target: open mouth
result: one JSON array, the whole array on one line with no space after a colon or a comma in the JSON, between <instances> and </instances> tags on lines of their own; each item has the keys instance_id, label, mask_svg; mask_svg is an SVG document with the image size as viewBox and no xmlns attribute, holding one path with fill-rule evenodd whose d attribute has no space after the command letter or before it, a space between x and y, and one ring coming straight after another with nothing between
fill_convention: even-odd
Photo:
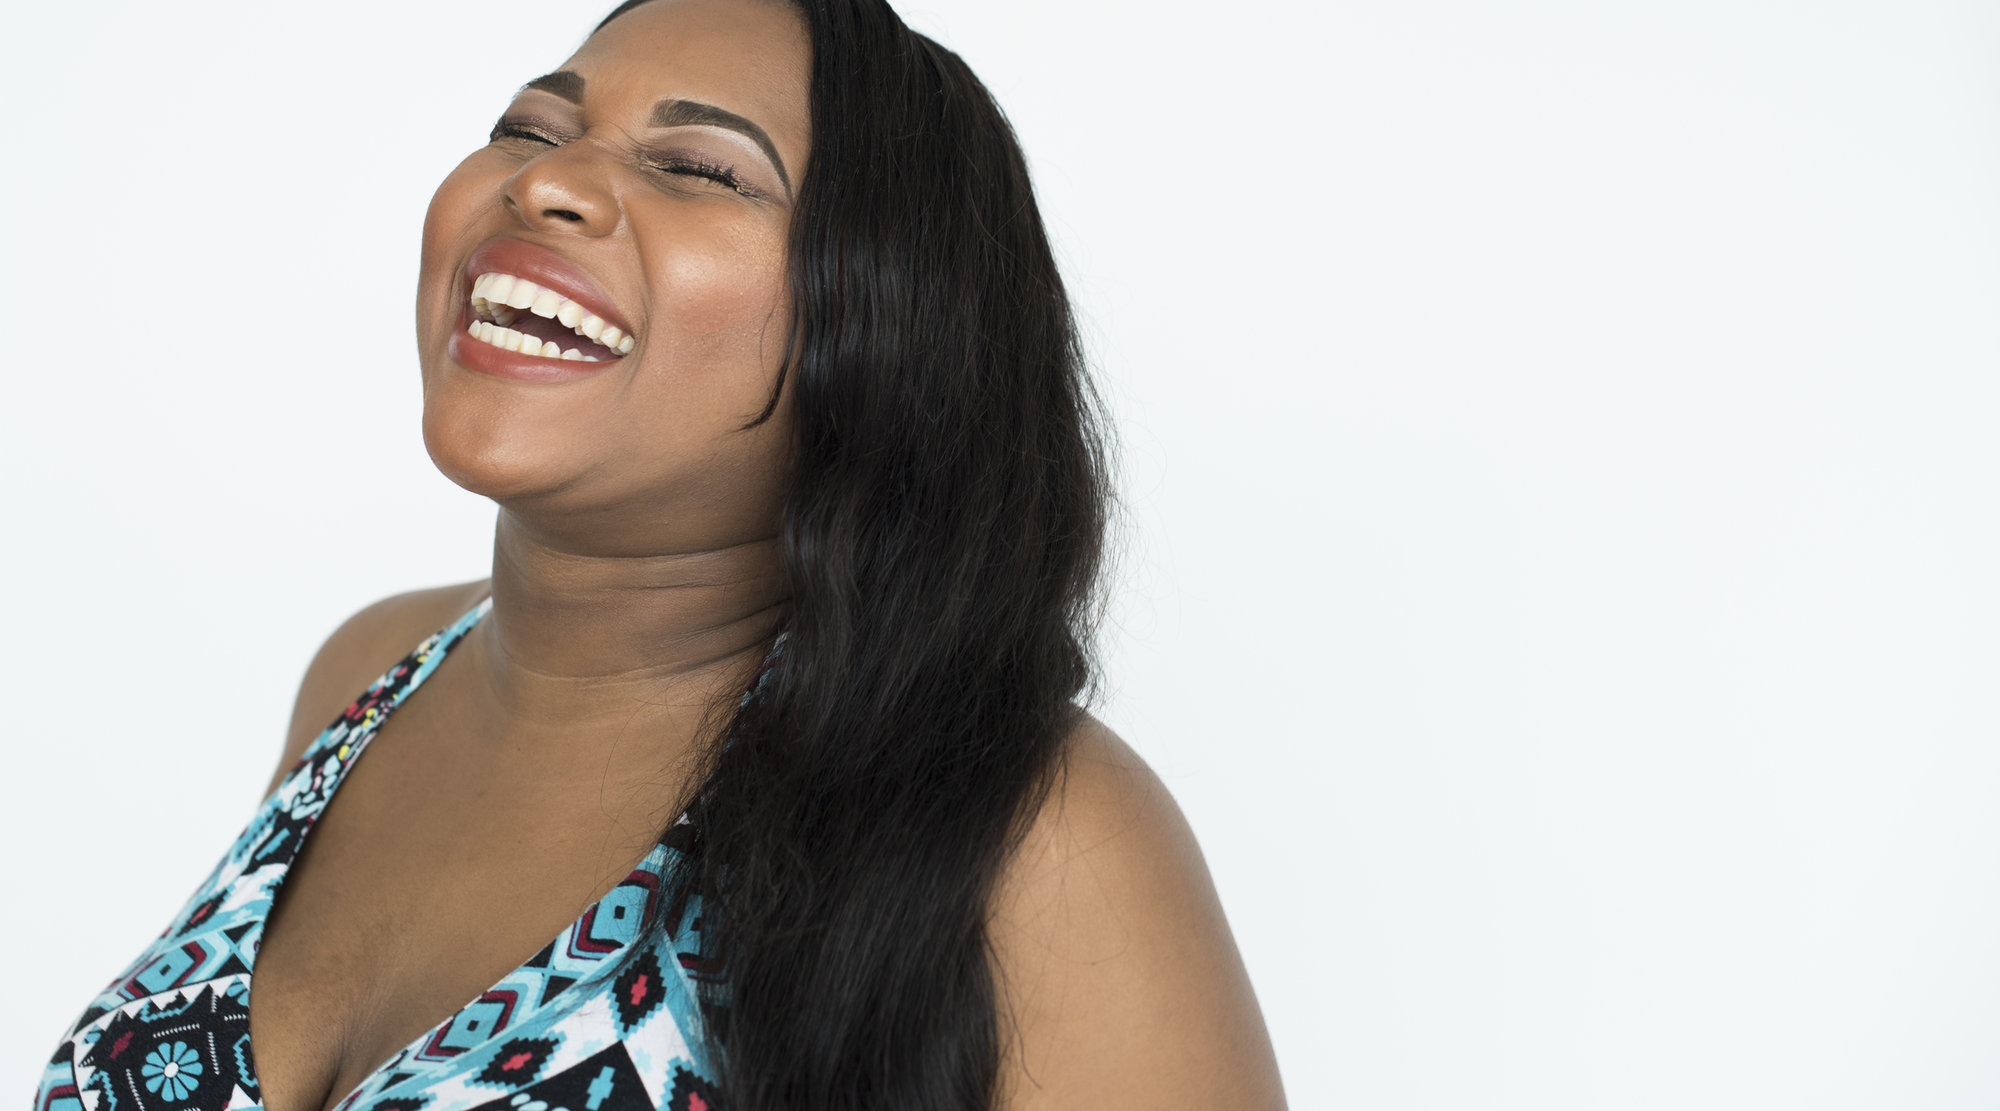
<instances>
[{"instance_id":1,"label":"open mouth","mask_svg":"<svg viewBox=\"0 0 2000 1111\"><path fill-rule=\"evenodd\" d=\"M474 278L470 298L472 319L466 331L474 339L507 350L541 358L596 362L616 359L634 350L636 340L579 304L554 291L506 273L488 272Z\"/></svg>"}]
</instances>

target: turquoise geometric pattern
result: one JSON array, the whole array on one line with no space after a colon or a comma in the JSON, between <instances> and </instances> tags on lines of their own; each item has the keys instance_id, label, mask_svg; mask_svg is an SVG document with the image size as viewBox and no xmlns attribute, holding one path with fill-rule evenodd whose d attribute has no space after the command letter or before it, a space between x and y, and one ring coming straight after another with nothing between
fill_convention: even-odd
<instances>
[{"instance_id":1,"label":"turquoise geometric pattern","mask_svg":"<svg viewBox=\"0 0 2000 1111\"><path fill-rule=\"evenodd\" d=\"M707 1111L722 1106L701 1043L695 983L701 974L699 897L676 891L662 931L641 939L638 925L663 892L663 878L693 832L683 818L627 877L519 968L381 1064L335 1107L337 1111ZM33 1111L262 1111L248 1021L257 947L276 893L319 814L388 716L410 696L491 608L490 598L424 642L367 688L307 749L204 881L151 945L115 976L66 1031L39 1084Z\"/></svg>"}]
</instances>

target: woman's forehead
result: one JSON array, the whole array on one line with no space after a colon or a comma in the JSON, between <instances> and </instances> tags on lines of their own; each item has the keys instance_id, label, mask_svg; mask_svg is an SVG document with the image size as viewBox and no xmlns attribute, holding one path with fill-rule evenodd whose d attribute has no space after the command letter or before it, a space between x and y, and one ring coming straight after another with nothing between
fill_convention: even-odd
<instances>
[{"instance_id":1,"label":"woman's forehead","mask_svg":"<svg viewBox=\"0 0 2000 1111\"><path fill-rule=\"evenodd\" d=\"M553 74L530 83L580 104L593 113L648 112L662 100L682 100L711 105L758 124L792 165L803 165L809 141L810 37L802 14L787 0L649 0L612 21L592 36Z\"/></svg>"},{"instance_id":2,"label":"woman's forehead","mask_svg":"<svg viewBox=\"0 0 2000 1111\"><path fill-rule=\"evenodd\" d=\"M781 132L802 143L808 120L808 88L812 71L812 44L803 15L787 0L651 0L627 12L588 38L557 70L579 78L569 91L585 94L571 97L593 108L602 102L688 97L753 119L776 139Z\"/></svg>"}]
</instances>

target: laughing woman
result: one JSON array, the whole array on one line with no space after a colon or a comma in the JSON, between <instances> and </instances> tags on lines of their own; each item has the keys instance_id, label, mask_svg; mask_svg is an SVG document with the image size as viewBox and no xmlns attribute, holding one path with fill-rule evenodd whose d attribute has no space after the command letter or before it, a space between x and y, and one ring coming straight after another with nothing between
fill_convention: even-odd
<instances>
[{"instance_id":1,"label":"laughing woman","mask_svg":"<svg viewBox=\"0 0 2000 1111\"><path fill-rule=\"evenodd\" d=\"M1098 414L1020 150L998 109L958 57L906 28L880 0L635 0L615 10L557 71L530 81L437 192L424 225L418 311L426 447L446 476L499 505L491 579L376 602L334 632L308 669L269 798L166 931L77 1018L46 1070L37 1111L465 1111L1280 1108L1284 1099L1261 1017L1196 845L1171 799L1129 747L1082 711L1108 494Z\"/></svg>"}]
</instances>

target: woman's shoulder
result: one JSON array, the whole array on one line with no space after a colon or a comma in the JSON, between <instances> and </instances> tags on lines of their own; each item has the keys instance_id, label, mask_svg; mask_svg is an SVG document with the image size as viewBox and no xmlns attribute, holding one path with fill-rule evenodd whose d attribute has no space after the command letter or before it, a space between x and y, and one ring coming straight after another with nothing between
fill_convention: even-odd
<instances>
[{"instance_id":1,"label":"woman's shoulder","mask_svg":"<svg viewBox=\"0 0 2000 1111\"><path fill-rule=\"evenodd\" d=\"M1007 1044L1003 1106L1012 1111L1028 1108L1284 1107L1276 1063L1254 994L1193 831L1161 779L1120 736L1086 713L1068 739L1062 771L1000 879L989 927L1000 984L1002 1030Z\"/></svg>"},{"instance_id":2,"label":"woman's shoulder","mask_svg":"<svg viewBox=\"0 0 2000 1111\"><path fill-rule=\"evenodd\" d=\"M490 593L490 580L483 580L410 591L383 598L350 615L324 641L308 666L297 694L284 748L266 794L272 789L313 740L362 690L426 638L462 616Z\"/></svg>"}]
</instances>

